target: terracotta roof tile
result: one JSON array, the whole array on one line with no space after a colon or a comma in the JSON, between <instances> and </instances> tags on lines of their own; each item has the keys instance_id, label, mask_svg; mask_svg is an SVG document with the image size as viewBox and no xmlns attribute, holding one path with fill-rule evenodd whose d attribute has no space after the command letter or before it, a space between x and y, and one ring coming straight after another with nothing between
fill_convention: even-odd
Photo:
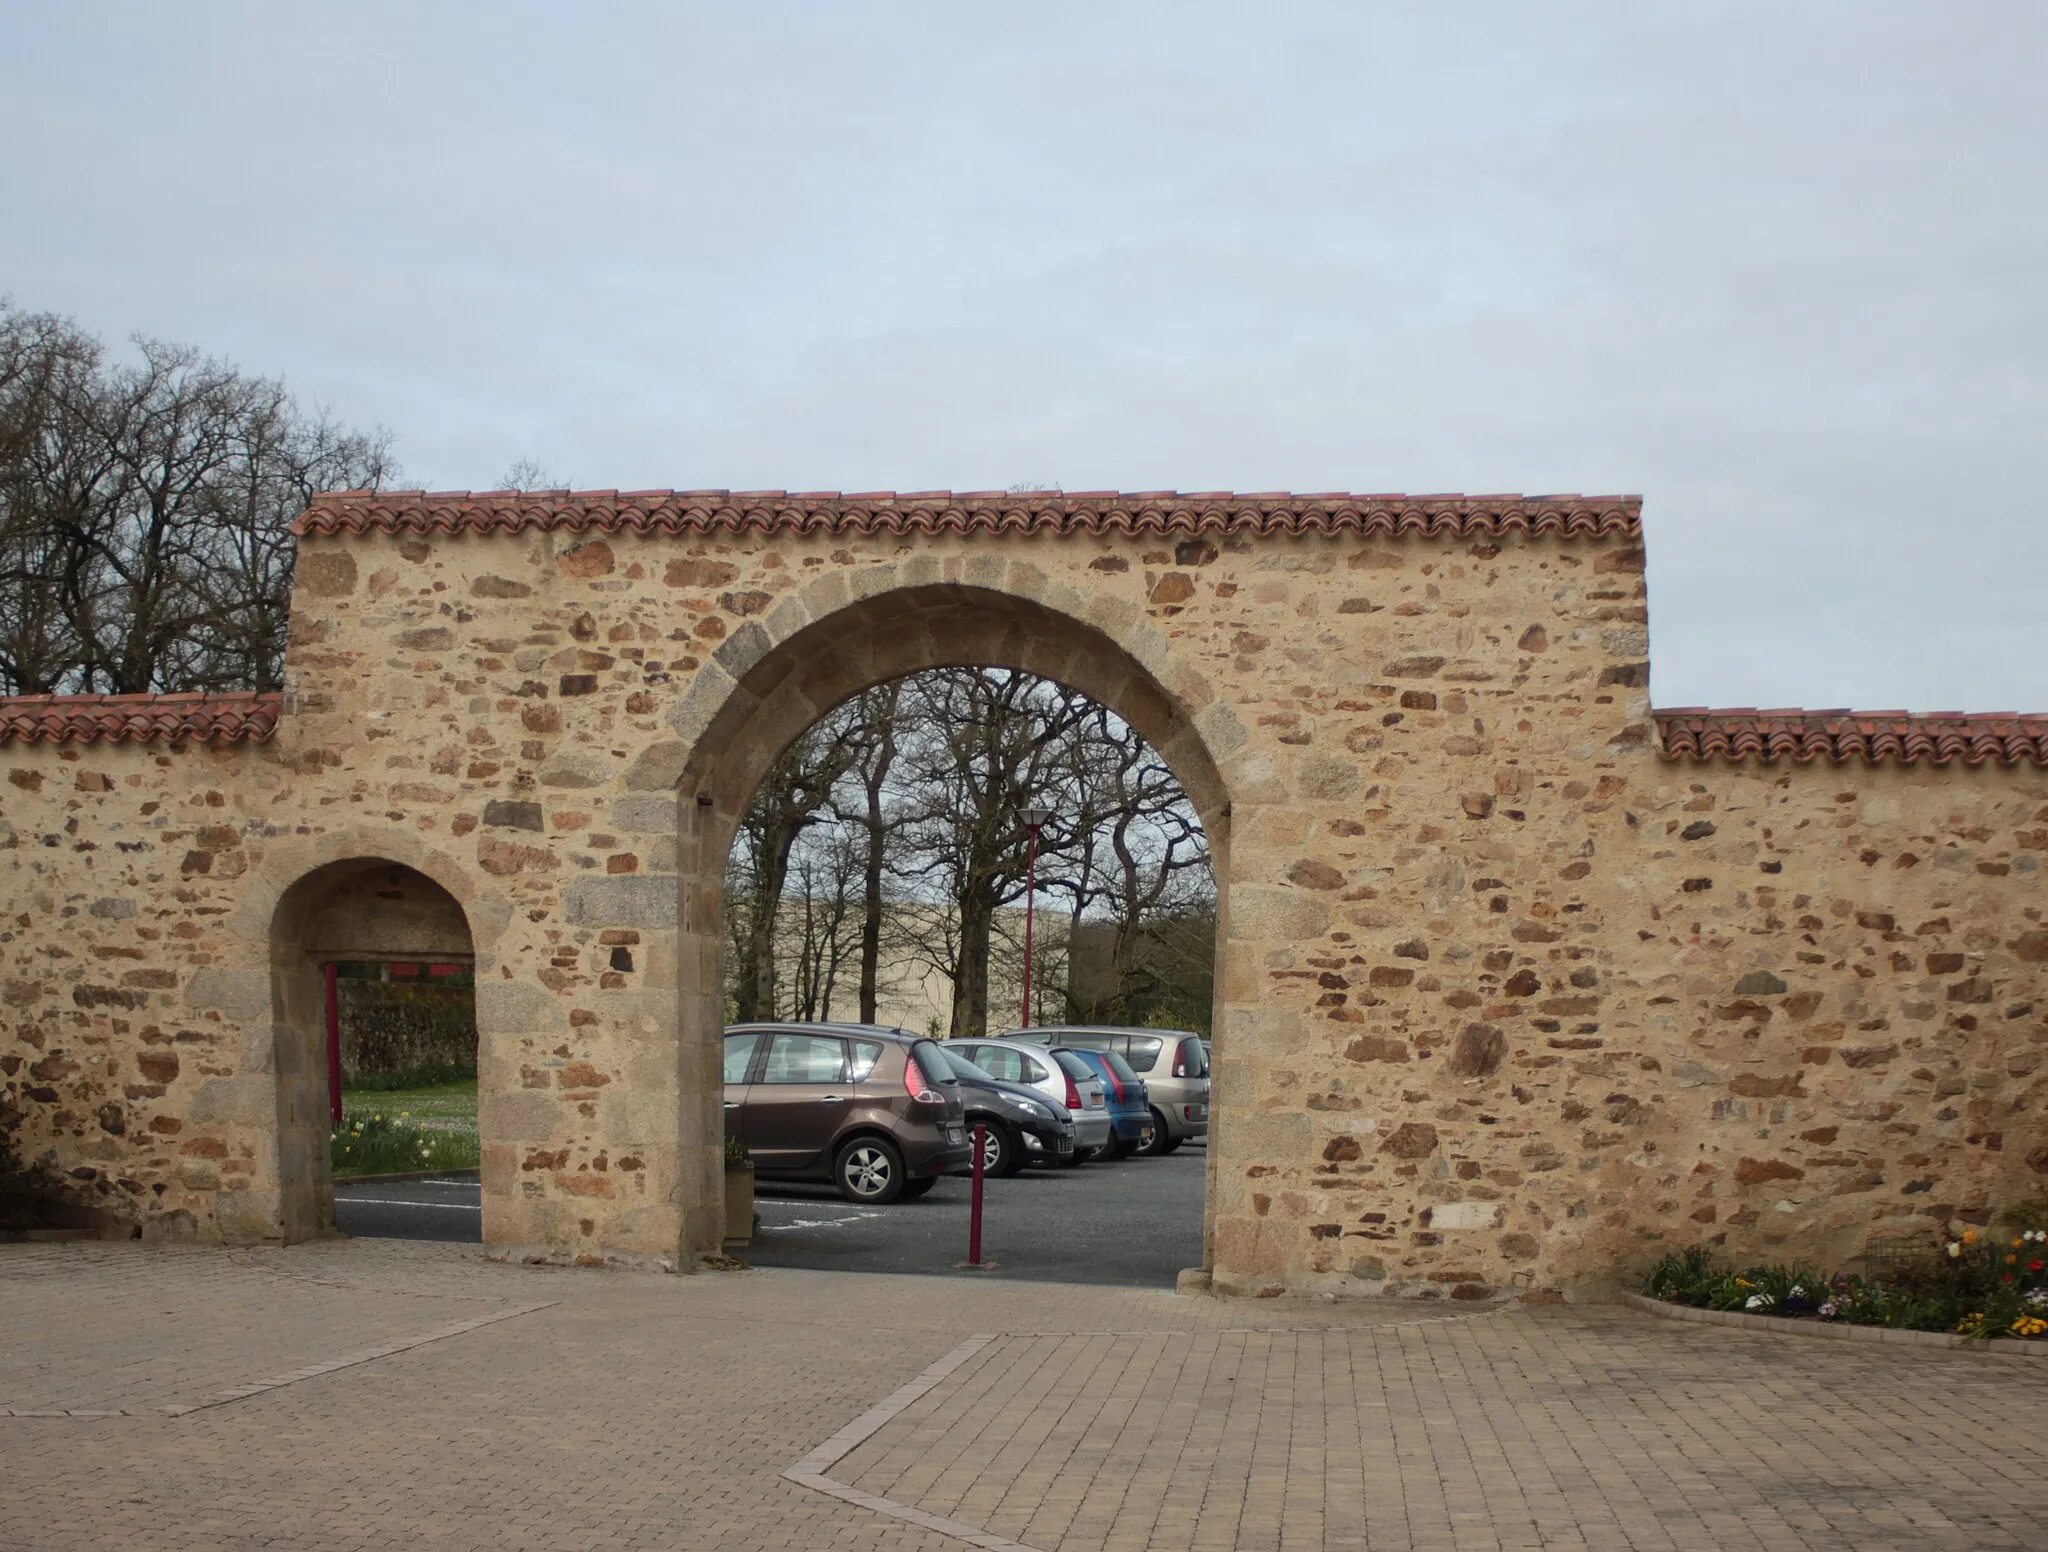
<instances>
[{"instance_id":1,"label":"terracotta roof tile","mask_svg":"<svg viewBox=\"0 0 2048 1552\"><path fill-rule=\"evenodd\" d=\"M353 491L318 495L292 526L294 534L520 532L542 528L581 532L699 533L786 530L805 534L1092 533L1300 535L1346 533L1486 538L1519 532L1561 537L1640 536L1640 497L1516 496L1059 492L812 492L699 490L619 492L487 492Z\"/></svg>"},{"instance_id":2,"label":"terracotta roof tile","mask_svg":"<svg viewBox=\"0 0 2048 1552\"><path fill-rule=\"evenodd\" d=\"M0 697L0 743L139 743L160 740L194 739L214 744L267 740L274 731L283 701L279 692L188 692L184 693L124 695L36 695Z\"/></svg>"},{"instance_id":3,"label":"terracotta roof tile","mask_svg":"<svg viewBox=\"0 0 2048 1552\"><path fill-rule=\"evenodd\" d=\"M1917 714L1900 711L1875 711L1730 708L1687 708L1654 710L1662 755L1672 760L1774 761L1786 755L1802 763L1823 759L1839 763L1858 757L1874 765L1887 760L1945 765L1959 759L1972 766L1987 763L2048 765L2048 715L2003 712Z\"/></svg>"}]
</instances>

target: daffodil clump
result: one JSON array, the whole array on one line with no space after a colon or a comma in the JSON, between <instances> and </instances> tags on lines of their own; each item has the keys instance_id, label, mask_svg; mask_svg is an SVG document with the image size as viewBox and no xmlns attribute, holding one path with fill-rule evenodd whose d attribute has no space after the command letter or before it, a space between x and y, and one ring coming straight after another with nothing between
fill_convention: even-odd
<instances>
[{"instance_id":1,"label":"daffodil clump","mask_svg":"<svg viewBox=\"0 0 2048 1552\"><path fill-rule=\"evenodd\" d=\"M1706 1246L1666 1255L1643 1277L1642 1292L1670 1302L1711 1309L1904 1329L1953 1332L1972 1339L2048 1340L2048 1226L2040 1226L2048 1204L2034 1203L2005 1215L2010 1231L1966 1229L1921 1260L1894 1265L1881 1272L1824 1274L1808 1265L1759 1265L1738 1269L1718 1264Z\"/></svg>"},{"instance_id":2,"label":"daffodil clump","mask_svg":"<svg viewBox=\"0 0 2048 1552\"><path fill-rule=\"evenodd\" d=\"M449 1169L472 1169L478 1167L479 1151L475 1135L425 1128L406 1111L344 1114L341 1123L333 1129L331 1147L333 1173L337 1176L394 1174Z\"/></svg>"}]
</instances>

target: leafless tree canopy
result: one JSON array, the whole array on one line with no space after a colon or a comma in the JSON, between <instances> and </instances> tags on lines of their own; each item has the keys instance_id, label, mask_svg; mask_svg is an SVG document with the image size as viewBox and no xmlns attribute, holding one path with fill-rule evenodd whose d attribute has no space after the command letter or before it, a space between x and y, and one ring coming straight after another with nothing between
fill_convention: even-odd
<instances>
[{"instance_id":1,"label":"leafless tree canopy","mask_svg":"<svg viewBox=\"0 0 2048 1552\"><path fill-rule=\"evenodd\" d=\"M728 1011L736 1018L833 1016L875 1019L883 963L926 965L952 986L948 1031L963 1036L1010 1023L1023 968L1017 913L1033 869L1027 809L1046 810L1036 849L1039 940L1032 964L1039 1017L1208 1028L1215 908L1206 842L1193 810L1159 754L1108 709L1052 681L1008 669L931 670L870 690L823 717L778 762L751 806L729 860L726 897Z\"/></svg>"},{"instance_id":2,"label":"leafless tree canopy","mask_svg":"<svg viewBox=\"0 0 2048 1552\"><path fill-rule=\"evenodd\" d=\"M101 342L65 318L25 312L0 298L0 692L273 689L281 684L294 547L286 527L315 491L381 485L394 475L387 432L353 432L297 405L280 381L252 376L188 347L138 336L132 361L112 361Z\"/></svg>"}]
</instances>

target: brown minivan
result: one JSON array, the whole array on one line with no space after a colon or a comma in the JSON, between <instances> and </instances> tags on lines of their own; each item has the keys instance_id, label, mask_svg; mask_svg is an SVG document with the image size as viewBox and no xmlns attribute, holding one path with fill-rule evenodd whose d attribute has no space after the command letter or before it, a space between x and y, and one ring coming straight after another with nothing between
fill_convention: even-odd
<instances>
[{"instance_id":1,"label":"brown minivan","mask_svg":"<svg viewBox=\"0 0 2048 1552\"><path fill-rule=\"evenodd\" d=\"M968 1166L971 1156L958 1080L942 1056L920 1063L917 1051L934 1043L902 1030L855 1024L754 1023L729 1026L725 1035L724 1100L727 1134L741 1137L753 1159L757 1178L829 1181L852 1203L880 1204L928 1192L941 1174Z\"/></svg>"}]
</instances>

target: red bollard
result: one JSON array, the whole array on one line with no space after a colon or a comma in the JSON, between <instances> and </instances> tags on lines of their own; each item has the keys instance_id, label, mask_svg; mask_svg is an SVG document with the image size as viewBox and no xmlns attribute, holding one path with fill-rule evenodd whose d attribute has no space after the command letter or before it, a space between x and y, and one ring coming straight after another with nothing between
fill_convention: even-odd
<instances>
[{"instance_id":1,"label":"red bollard","mask_svg":"<svg viewBox=\"0 0 2048 1552\"><path fill-rule=\"evenodd\" d=\"M968 1265L978 1268L982 1263L981 1249L985 1152L985 1124L977 1123L972 1130L973 1148L970 1235Z\"/></svg>"}]
</instances>

